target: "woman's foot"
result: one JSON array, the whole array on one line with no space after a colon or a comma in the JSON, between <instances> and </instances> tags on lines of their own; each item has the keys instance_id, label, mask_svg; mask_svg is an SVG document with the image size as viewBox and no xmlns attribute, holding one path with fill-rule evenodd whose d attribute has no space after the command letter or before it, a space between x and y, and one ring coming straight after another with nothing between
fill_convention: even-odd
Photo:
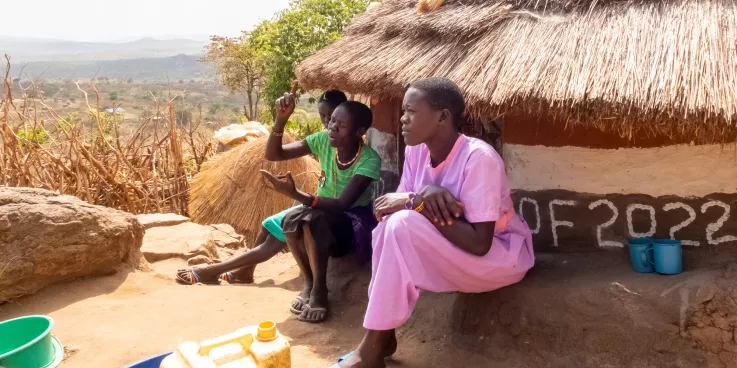
<instances>
[{"instance_id":1,"label":"woman's foot","mask_svg":"<svg viewBox=\"0 0 737 368\"><path fill-rule=\"evenodd\" d=\"M397 351L397 342L395 330L382 331L368 330L360 346L344 360L338 363L339 367L346 368L368 368L385 367L385 360L390 358Z\"/></svg>"},{"instance_id":2,"label":"woman's foot","mask_svg":"<svg viewBox=\"0 0 737 368\"><path fill-rule=\"evenodd\" d=\"M254 283L254 274L256 267L255 265L241 268L231 272L227 272L221 275L221 278L226 281L230 284L250 284Z\"/></svg>"},{"instance_id":3,"label":"woman's foot","mask_svg":"<svg viewBox=\"0 0 737 368\"><path fill-rule=\"evenodd\" d=\"M309 304L309 297L312 290L312 285L307 284L304 289L296 299L292 303L290 307L290 311L295 314L300 315L303 313L305 305Z\"/></svg>"},{"instance_id":4,"label":"woman's foot","mask_svg":"<svg viewBox=\"0 0 737 368\"><path fill-rule=\"evenodd\" d=\"M208 272L207 267L202 268L184 269L178 270L176 276L176 281L181 284L189 285L193 285L198 283L207 284L219 284L220 280L219 275Z\"/></svg>"},{"instance_id":5,"label":"woman's foot","mask_svg":"<svg viewBox=\"0 0 737 368\"><path fill-rule=\"evenodd\" d=\"M313 287L310 295L308 304L304 306L303 310L298 319L300 321L312 323L320 323L326 319L328 311L327 307L328 305L328 293L326 285L321 287Z\"/></svg>"}]
</instances>

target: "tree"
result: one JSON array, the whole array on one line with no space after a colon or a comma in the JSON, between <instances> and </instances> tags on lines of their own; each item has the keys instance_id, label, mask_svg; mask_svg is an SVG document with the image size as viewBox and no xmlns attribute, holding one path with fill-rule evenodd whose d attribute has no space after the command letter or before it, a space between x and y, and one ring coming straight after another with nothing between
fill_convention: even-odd
<instances>
[{"instance_id":1,"label":"tree","mask_svg":"<svg viewBox=\"0 0 737 368\"><path fill-rule=\"evenodd\" d=\"M118 96L117 92L110 92L109 96L109 100L111 101L115 101L118 100Z\"/></svg>"},{"instance_id":2,"label":"tree","mask_svg":"<svg viewBox=\"0 0 737 368\"><path fill-rule=\"evenodd\" d=\"M250 32L244 32L240 38L234 38L215 36L211 36L211 43L206 47L205 54L201 61L214 64L223 84L230 88L232 92L243 91L245 95L247 106L245 111L248 118L255 121L260 113L259 105L261 97L261 88L265 75L265 70L263 56L254 46Z\"/></svg>"},{"instance_id":3,"label":"tree","mask_svg":"<svg viewBox=\"0 0 737 368\"><path fill-rule=\"evenodd\" d=\"M369 0L291 0L289 8L277 14L274 19L261 22L250 32L244 32L240 38L232 38L213 36L202 61L214 64L222 82L234 92L244 91L249 105L245 107L247 119L256 120L262 110L259 106L261 99L268 101L267 105L273 116L273 107L271 103L289 89L291 84L295 79L295 68L297 64L315 52L338 39L355 14L364 11L369 4Z\"/></svg>"},{"instance_id":4,"label":"tree","mask_svg":"<svg viewBox=\"0 0 737 368\"><path fill-rule=\"evenodd\" d=\"M264 91L264 98L268 101L273 101L290 88L291 83L295 78L295 68L299 62L338 39L355 14L363 12L369 4L369 0L292 0L288 9L279 13L274 21L260 23L252 33L256 43L266 56L267 66L267 79Z\"/></svg>"},{"instance_id":5,"label":"tree","mask_svg":"<svg viewBox=\"0 0 737 368\"><path fill-rule=\"evenodd\" d=\"M209 113L212 115L216 114L221 108L220 104L216 103L215 103L211 105L209 109Z\"/></svg>"}]
</instances>

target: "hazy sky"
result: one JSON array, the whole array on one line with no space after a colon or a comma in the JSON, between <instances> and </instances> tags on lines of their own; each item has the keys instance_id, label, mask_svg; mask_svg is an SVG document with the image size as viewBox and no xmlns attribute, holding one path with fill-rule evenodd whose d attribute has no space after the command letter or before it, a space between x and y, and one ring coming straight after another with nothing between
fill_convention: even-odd
<instances>
[{"instance_id":1,"label":"hazy sky","mask_svg":"<svg viewBox=\"0 0 737 368\"><path fill-rule=\"evenodd\" d=\"M110 41L131 40L143 37L170 38L176 37L203 38L213 34L229 36L236 36L242 30L251 28L261 20L271 18L274 13L287 7L289 0L130 0L120 1L98 0L0 0L0 35L22 37L47 38L81 41Z\"/></svg>"}]
</instances>

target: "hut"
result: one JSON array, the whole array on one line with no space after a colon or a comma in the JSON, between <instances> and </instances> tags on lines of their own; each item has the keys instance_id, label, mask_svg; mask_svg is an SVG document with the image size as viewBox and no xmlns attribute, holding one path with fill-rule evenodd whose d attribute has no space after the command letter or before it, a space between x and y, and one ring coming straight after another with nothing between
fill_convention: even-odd
<instances>
[{"instance_id":1,"label":"hut","mask_svg":"<svg viewBox=\"0 0 737 368\"><path fill-rule=\"evenodd\" d=\"M444 76L456 81L467 96L468 112L464 133L485 139L503 154L514 193L515 206L534 231L536 249L588 249L625 247L628 238L646 236L681 239L686 246L714 247L737 244L737 152L735 148L737 107L737 6L733 1L711 0L604 0L448 0L436 9L419 14L416 0L386 0L356 17L340 39L298 65L297 74L301 86L311 89L337 88L370 98L376 119L368 141L384 158L381 192L393 190L401 173L404 146L400 134L401 99L408 84L423 77Z\"/></svg>"}]
</instances>

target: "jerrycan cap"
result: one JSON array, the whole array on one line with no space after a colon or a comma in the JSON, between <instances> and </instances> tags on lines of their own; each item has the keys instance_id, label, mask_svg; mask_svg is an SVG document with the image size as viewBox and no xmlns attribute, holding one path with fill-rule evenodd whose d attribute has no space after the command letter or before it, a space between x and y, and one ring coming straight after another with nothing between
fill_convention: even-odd
<instances>
[{"instance_id":1,"label":"jerrycan cap","mask_svg":"<svg viewBox=\"0 0 737 368\"><path fill-rule=\"evenodd\" d=\"M256 338L260 341L266 342L274 340L277 338L278 334L276 327L276 323L272 321L264 321L259 324L258 327Z\"/></svg>"}]
</instances>

